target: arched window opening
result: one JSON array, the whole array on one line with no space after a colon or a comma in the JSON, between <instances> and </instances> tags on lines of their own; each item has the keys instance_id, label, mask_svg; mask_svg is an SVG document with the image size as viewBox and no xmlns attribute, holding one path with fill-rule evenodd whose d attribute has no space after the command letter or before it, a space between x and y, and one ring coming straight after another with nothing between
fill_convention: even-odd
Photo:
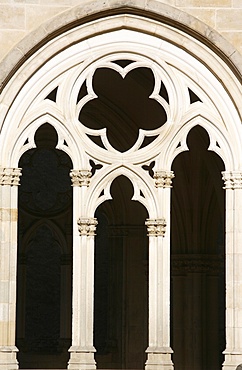
<instances>
[{"instance_id":1,"label":"arched window opening","mask_svg":"<svg viewBox=\"0 0 242 370\"><path fill-rule=\"evenodd\" d=\"M48 124L44 124L36 131L35 138L36 148L28 151L20 157L19 165L22 169L21 185L19 191L18 251L17 320L16 339L19 350L18 360L21 368L66 368L69 357L68 349L71 343L71 312L72 246L72 189L69 175L72 164L66 153L55 149L57 142L57 134L54 128Z\"/></svg>"},{"instance_id":2,"label":"arched window opening","mask_svg":"<svg viewBox=\"0 0 242 370\"><path fill-rule=\"evenodd\" d=\"M97 351L96 358L99 368L116 368L139 369L143 368L146 358L145 351L148 345L148 275L147 271L148 247L148 239L146 235L145 221L147 217L147 212L143 205L135 201L131 201L133 190L131 182L123 175L113 181L111 188L112 200L107 201L100 205L96 212L98 223L95 250L95 275L94 314L94 344Z\"/></svg>"},{"instance_id":3,"label":"arched window opening","mask_svg":"<svg viewBox=\"0 0 242 370\"><path fill-rule=\"evenodd\" d=\"M222 352L225 348L225 283L224 212L225 207L223 185L221 173L224 169L224 165L220 157L213 152L207 150L209 143L208 133L200 126L195 126L190 132L187 139L189 151L181 153L174 161L172 169L175 173L174 184L172 192L171 261L171 281L172 291L171 295L172 307L171 311L172 325L172 347L174 351L173 359L175 366L181 370L209 370L222 368L223 359Z\"/></svg>"}]
</instances>

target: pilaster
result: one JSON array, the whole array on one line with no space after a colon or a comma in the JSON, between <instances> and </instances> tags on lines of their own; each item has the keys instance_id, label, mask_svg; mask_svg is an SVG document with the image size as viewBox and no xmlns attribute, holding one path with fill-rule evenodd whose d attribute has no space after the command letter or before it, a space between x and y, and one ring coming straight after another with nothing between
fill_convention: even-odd
<instances>
[{"instance_id":1,"label":"pilaster","mask_svg":"<svg viewBox=\"0 0 242 370\"><path fill-rule=\"evenodd\" d=\"M18 351L15 345L15 333L16 311L16 281L17 259L17 218L18 214L17 205L17 187L19 184L21 173L21 169L17 168L1 168L0 171L0 293L0 370L13 370L18 369L18 362L16 358L16 352Z\"/></svg>"},{"instance_id":2,"label":"pilaster","mask_svg":"<svg viewBox=\"0 0 242 370\"><path fill-rule=\"evenodd\" d=\"M242 242L242 172L238 171L226 171L222 173L225 186L223 187L226 191L226 348L224 352L225 358L223 365L223 370L233 370L242 363L242 268L242 252L241 248Z\"/></svg>"}]
</instances>

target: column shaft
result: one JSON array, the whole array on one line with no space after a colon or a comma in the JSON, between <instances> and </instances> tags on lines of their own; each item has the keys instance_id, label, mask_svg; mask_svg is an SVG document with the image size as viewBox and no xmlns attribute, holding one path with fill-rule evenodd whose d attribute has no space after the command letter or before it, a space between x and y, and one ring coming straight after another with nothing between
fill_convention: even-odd
<instances>
[{"instance_id":1,"label":"column shaft","mask_svg":"<svg viewBox=\"0 0 242 370\"><path fill-rule=\"evenodd\" d=\"M0 370L13 370L18 369L18 363L16 357L17 349L15 345L16 311L16 282L17 260L17 218L18 214L17 207L17 186L19 183L20 169L8 168L4 168L0 170Z\"/></svg>"},{"instance_id":2,"label":"column shaft","mask_svg":"<svg viewBox=\"0 0 242 370\"><path fill-rule=\"evenodd\" d=\"M151 220L147 220L146 224L148 228L149 242L149 345L146 352L148 353L146 364L146 370L156 369L163 370L173 370L173 364L171 358L172 350L170 347L170 196L171 180L174 176L172 172L161 171L155 173L155 185L157 188L157 197L160 209L159 218Z\"/></svg>"},{"instance_id":3,"label":"column shaft","mask_svg":"<svg viewBox=\"0 0 242 370\"><path fill-rule=\"evenodd\" d=\"M242 363L242 268L242 253L241 249L242 241L242 173L238 172L223 172L223 179L225 180L226 198L226 348L224 352L225 356L225 360L223 364L223 370L233 370Z\"/></svg>"},{"instance_id":4,"label":"column shaft","mask_svg":"<svg viewBox=\"0 0 242 370\"><path fill-rule=\"evenodd\" d=\"M93 327L94 273L94 238L97 221L93 218L84 217L88 187L90 179L90 175L88 171L80 171L76 170L71 172L73 184L73 202L74 206L73 213L73 218L74 222L73 229L73 306L72 329L72 345L70 349L70 359L68 365L68 369L73 370L91 370L96 369L96 364L94 358L95 349L93 345Z\"/></svg>"}]
</instances>

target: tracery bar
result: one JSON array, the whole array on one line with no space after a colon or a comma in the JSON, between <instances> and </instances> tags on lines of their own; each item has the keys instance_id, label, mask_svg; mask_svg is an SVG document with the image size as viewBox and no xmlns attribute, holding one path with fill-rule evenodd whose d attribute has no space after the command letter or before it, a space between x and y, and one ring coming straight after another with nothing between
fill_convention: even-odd
<instances>
[{"instance_id":1,"label":"tracery bar","mask_svg":"<svg viewBox=\"0 0 242 370\"><path fill-rule=\"evenodd\" d=\"M16 281L17 259L17 220L18 216L17 203L17 191L21 174L21 168L0 168L0 242L0 312L2 313L0 319L0 370L13 370L18 369L18 362L16 357L17 349L15 345L16 299Z\"/></svg>"},{"instance_id":2,"label":"tracery bar","mask_svg":"<svg viewBox=\"0 0 242 370\"><path fill-rule=\"evenodd\" d=\"M93 345L93 313L94 279L94 240L97 221L95 218L84 216L83 211L88 187L90 182L91 174L89 170L72 170L70 174L72 179L73 191L73 217L74 221L73 230L73 297L72 336L72 345L69 350L70 354L70 359L68 365L68 369L73 370L87 370L96 369L96 365L94 357L95 349Z\"/></svg>"},{"instance_id":3,"label":"tracery bar","mask_svg":"<svg viewBox=\"0 0 242 370\"><path fill-rule=\"evenodd\" d=\"M147 353L146 370L173 370L173 364L171 358L172 350L170 346L170 195L172 184L172 179L174 175L172 171L159 171L154 174L155 184L157 189L158 203L160 206L160 213L165 216L154 219L148 219L146 222L149 239L149 345L146 351Z\"/></svg>"},{"instance_id":4,"label":"tracery bar","mask_svg":"<svg viewBox=\"0 0 242 370\"><path fill-rule=\"evenodd\" d=\"M223 365L223 370L235 370L239 364L242 364L242 267L242 211L242 172L238 171L226 171L222 172L226 193L226 274L226 348L224 352L225 358Z\"/></svg>"}]
</instances>

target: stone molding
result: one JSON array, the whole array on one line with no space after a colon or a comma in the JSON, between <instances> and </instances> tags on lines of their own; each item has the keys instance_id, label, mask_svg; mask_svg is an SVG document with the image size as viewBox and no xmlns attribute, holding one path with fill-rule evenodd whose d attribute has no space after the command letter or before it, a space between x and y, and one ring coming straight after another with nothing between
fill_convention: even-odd
<instances>
[{"instance_id":1,"label":"stone molding","mask_svg":"<svg viewBox=\"0 0 242 370\"><path fill-rule=\"evenodd\" d=\"M20 176L22 176L21 172L21 168L1 168L0 171L0 185L5 185L16 186L20 185Z\"/></svg>"},{"instance_id":2,"label":"stone molding","mask_svg":"<svg viewBox=\"0 0 242 370\"><path fill-rule=\"evenodd\" d=\"M80 234L80 236L86 235L87 236L95 236L96 234L96 227L98 223L97 219L95 218L79 218L77 222L78 226L78 230Z\"/></svg>"},{"instance_id":3,"label":"stone molding","mask_svg":"<svg viewBox=\"0 0 242 370\"><path fill-rule=\"evenodd\" d=\"M172 188L172 180L175 176L173 171L157 171L154 173L155 185L156 187L167 188Z\"/></svg>"},{"instance_id":4,"label":"stone molding","mask_svg":"<svg viewBox=\"0 0 242 370\"><path fill-rule=\"evenodd\" d=\"M222 173L222 178L224 181L224 189L233 189L231 190L238 189L242 189L242 172L240 171L225 171L223 172Z\"/></svg>"},{"instance_id":5,"label":"stone molding","mask_svg":"<svg viewBox=\"0 0 242 370\"><path fill-rule=\"evenodd\" d=\"M75 169L71 170L70 175L72 183L72 186L77 186L79 187L86 186L88 187L90 183L90 179L92 175L91 171L89 170L73 170Z\"/></svg>"},{"instance_id":6,"label":"stone molding","mask_svg":"<svg viewBox=\"0 0 242 370\"><path fill-rule=\"evenodd\" d=\"M147 222L146 220L145 224L147 227L147 234L149 237L153 236L157 237L160 236L164 237L165 236L166 228L166 221L163 217L162 219L147 219Z\"/></svg>"}]
</instances>

